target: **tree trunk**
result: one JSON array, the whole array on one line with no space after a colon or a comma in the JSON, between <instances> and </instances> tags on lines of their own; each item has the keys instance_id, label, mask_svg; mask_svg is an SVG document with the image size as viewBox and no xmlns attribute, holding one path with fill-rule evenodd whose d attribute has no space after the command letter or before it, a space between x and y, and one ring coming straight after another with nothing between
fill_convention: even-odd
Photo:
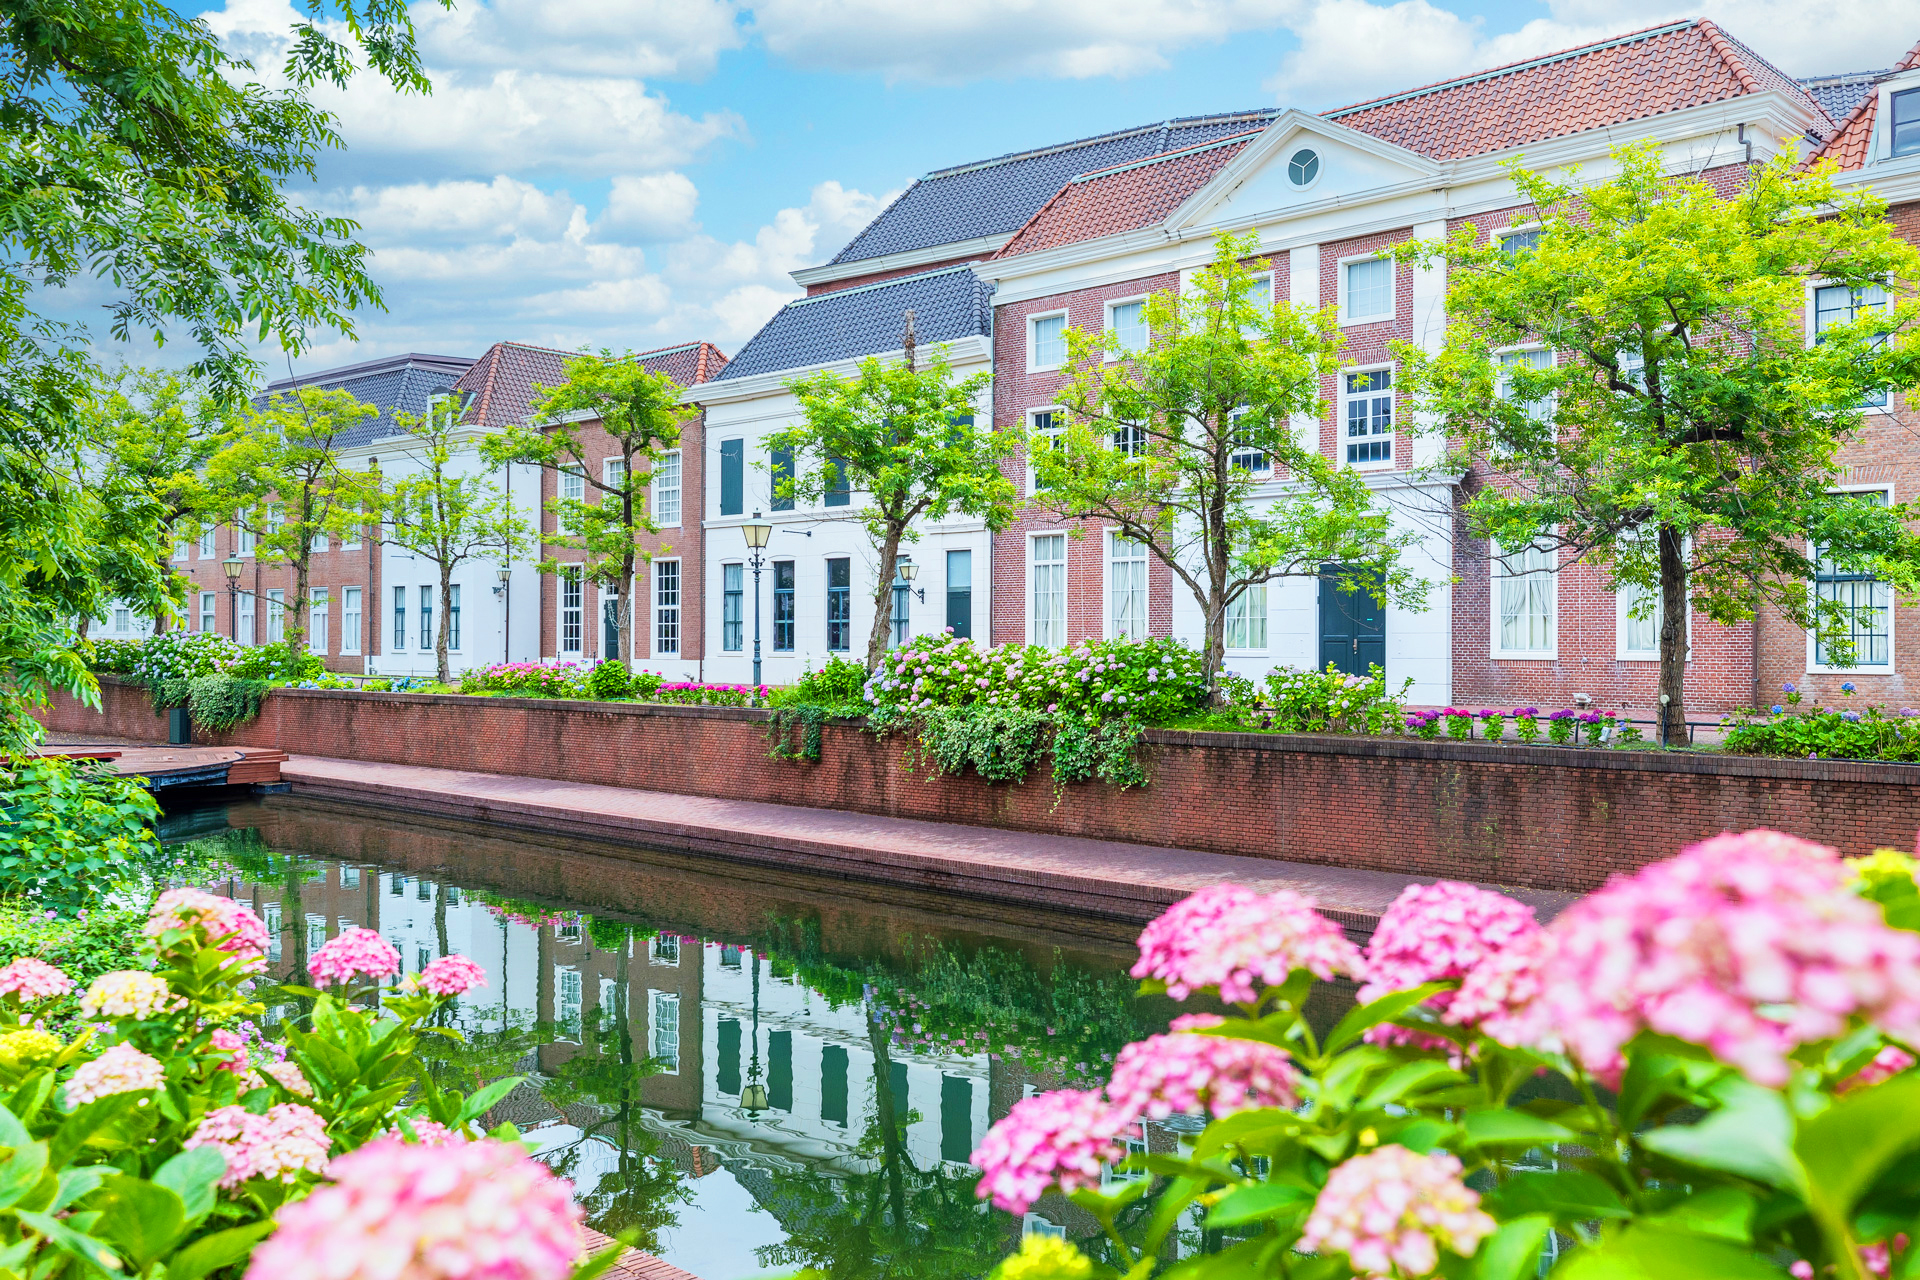
<instances>
[{"instance_id":1,"label":"tree trunk","mask_svg":"<svg viewBox=\"0 0 1920 1280\"><path fill-rule=\"evenodd\" d=\"M876 1120L881 1132L883 1165L892 1220L892 1231L896 1239L907 1229L903 1168L905 1153L902 1140L904 1127L893 1092L888 1037L878 1017L869 1009L867 1014L869 1045L873 1055L876 1113Z\"/></svg>"},{"instance_id":2,"label":"tree trunk","mask_svg":"<svg viewBox=\"0 0 1920 1280\"><path fill-rule=\"evenodd\" d=\"M1659 692L1659 731L1662 744L1686 745L1687 737L1684 703L1684 687L1688 642L1687 613L1687 568L1682 533L1670 527L1662 527L1658 534L1661 609L1659 641L1660 663Z\"/></svg>"},{"instance_id":3,"label":"tree trunk","mask_svg":"<svg viewBox=\"0 0 1920 1280\"><path fill-rule=\"evenodd\" d=\"M635 558L630 553L623 561L623 579L616 602L616 625L619 650L618 658L629 671L633 670L637 649L633 632L633 600L637 569Z\"/></svg>"},{"instance_id":4,"label":"tree trunk","mask_svg":"<svg viewBox=\"0 0 1920 1280\"><path fill-rule=\"evenodd\" d=\"M1227 607L1223 599L1224 589L1216 588L1210 601L1202 603L1205 615L1204 667L1208 687L1213 690L1212 699L1217 706L1222 702L1223 692L1217 682L1224 669L1224 627Z\"/></svg>"},{"instance_id":5,"label":"tree trunk","mask_svg":"<svg viewBox=\"0 0 1920 1280\"><path fill-rule=\"evenodd\" d=\"M899 545L904 533L904 526L890 526L881 547L881 557L875 594L875 610L866 657L866 669L870 672L876 670L887 647L891 623L891 599L894 580L897 575Z\"/></svg>"},{"instance_id":6,"label":"tree trunk","mask_svg":"<svg viewBox=\"0 0 1920 1280\"><path fill-rule=\"evenodd\" d=\"M311 557L308 553L294 561L296 576L295 588L292 599L286 602L285 610L286 622L284 637L290 659L297 655L306 640L306 615L311 567Z\"/></svg>"},{"instance_id":7,"label":"tree trunk","mask_svg":"<svg viewBox=\"0 0 1920 1280\"><path fill-rule=\"evenodd\" d=\"M443 684L450 682L449 649L450 628L452 623L451 594L451 565L442 561L439 576L440 616L435 645L437 680Z\"/></svg>"}]
</instances>

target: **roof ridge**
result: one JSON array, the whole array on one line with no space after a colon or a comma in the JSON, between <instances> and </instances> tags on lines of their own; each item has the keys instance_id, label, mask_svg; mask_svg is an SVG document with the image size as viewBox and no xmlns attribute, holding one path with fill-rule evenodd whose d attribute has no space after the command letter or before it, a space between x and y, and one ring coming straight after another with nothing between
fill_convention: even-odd
<instances>
[{"instance_id":1,"label":"roof ridge","mask_svg":"<svg viewBox=\"0 0 1920 1280\"><path fill-rule=\"evenodd\" d=\"M1321 113L1321 118L1332 120L1348 115L1416 98L1447 89L1475 83L1554 63L1684 30L1694 26L1701 19L1684 19L1665 23L1597 41L1463 75Z\"/></svg>"},{"instance_id":2,"label":"roof ridge","mask_svg":"<svg viewBox=\"0 0 1920 1280\"><path fill-rule=\"evenodd\" d=\"M895 286L912 280L928 278L960 271L971 271L973 263L968 262L931 270L906 274L875 282L793 299L784 305L784 309Z\"/></svg>"},{"instance_id":3,"label":"roof ridge","mask_svg":"<svg viewBox=\"0 0 1920 1280\"><path fill-rule=\"evenodd\" d=\"M1079 183L1178 158L1244 142L1265 130L1253 129L1219 139L1152 155L1139 159L1076 175L1068 180L1068 185Z\"/></svg>"},{"instance_id":4,"label":"roof ridge","mask_svg":"<svg viewBox=\"0 0 1920 1280\"><path fill-rule=\"evenodd\" d=\"M1223 112L1175 118L1090 136L1066 142L1009 153L979 161L960 164L928 172L918 181L923 181L971 172L1018 160L1059 153L1081 147L1173 128L1239 119L1274 118L1283 109L1275 107Z\"/></svg>"},{"instance_id":5,"label":"roof ridge","mask_svg":"<svg viewBox=\"0 0 1920 1280\"><path fill-rule=\"evenodd\" d=\"M1727 65L1746 92L1758 92L1759 81L1722 30L1711 19L1701 18L1696 20L1696 24L1706 38L1708 43Z\"/></svg>"},{"instance_id":6,"label":"roof ridge","mask_svg":"<svg viewBox=\"0 0 1920 1280\"><path fill-rule=\"evenodd\" d=\"M1005 243L990 256L993 260L1017 255L1008 252L1019 243L1022 235L1073 188L1076 180L1072 179L1062 185L1019 227L1015 230Z\"/></svg>"},{"instance_id":7,"label":"roof ridge","mask_svg":"<svg viewBox=\"0 0 1920 1280\"><path fill-rule=\"evenodd\" d=\"M1830 73L1814 76L1797 78L1797 83L1805 87L1837 85L1866 80L1871 82L1892 73L1892 67L1868 71Z\"/></svg>"}]
</instances>

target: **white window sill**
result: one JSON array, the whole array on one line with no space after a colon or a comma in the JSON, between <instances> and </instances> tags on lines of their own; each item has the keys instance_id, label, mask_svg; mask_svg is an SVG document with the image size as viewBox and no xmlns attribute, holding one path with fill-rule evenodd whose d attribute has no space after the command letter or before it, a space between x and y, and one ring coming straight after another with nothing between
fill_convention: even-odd
<instances>
[{"instance_id":1,"label":"white window sill","mask_svg":"<svg viewBox=\"0 0 1920 1280\"><path fill-rule=\"evenodd\" d=\"M1343 464L1349 469L1357 471L1384 471L1393 470L1397 465L1395 461L1391 459L1377 461L1348 463Z\"/></svg>"},{"instance_id":2,"label":"white window sill","mask_svg":"<svg viewBox=\"0 0 1920 1280\"><path fill-rule=\"evenodd\" d=\"M1495 649L1490 651L1490 660L1507 661L1558 661L1557 649L1545 651L1506 651Z\"/></svg>"},{"instance_id":3,"label":"white window sill","mask_svg":"<svg viewBox=\"0 0 1920 1280\"><path fill-rule=\"evenodd\" d=\"M1342 318L1339 322L1340 327L1350 327L1362 325L1392 322L1397 319L1397 313L1391 312L1365 316L1358 316Z\"/></svg>"},{"instance_id":4,"label":"white window sill","mask_svg":"<svg viewBox=\"0 0 1920 1280\"><path fill-rule=\"evenodd\" d=\"M1029 365L1026 372L1033 373L1060 372L1066 367L1063 365Z\"/></svg>"},{"instance_id":5,"label":"white window sill","mask_svg":"<svg viewBox=\"0 0 1920 1280\"><path fill-rule=\"evenodd\" d=\"M1859 666L1844 668L1810 665L1804 670L1807 675L1832 675L1846 678L1863 677L1889 677L1897 674L1896 668L1892 666L1863 667Z\"/></svg>"}]
</instances>

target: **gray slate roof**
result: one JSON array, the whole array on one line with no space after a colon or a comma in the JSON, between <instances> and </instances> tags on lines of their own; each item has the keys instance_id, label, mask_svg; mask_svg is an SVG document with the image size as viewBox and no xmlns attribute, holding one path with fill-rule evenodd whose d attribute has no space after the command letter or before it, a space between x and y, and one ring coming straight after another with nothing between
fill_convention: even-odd
<instances>
[{"instance_id":1,"label":"gray slate roof","mask_svg":"<svg viewBox=\"0 0 1920 1280\"><path fill-rule=\"evenodd\" d=\"M348 449L402 433L393 422L394 411L425 414L434 395L449 392L474 362L471 358L409 353L270 382L254 403L263 409L274 394L302 386L347 390L359 400L379 407L379 414L338 437L337 446Z\"/></svg>"},{"instance_id":2,"label":"gray slate roof","mask_svg":"<svg viewBox=\"0 0 1920 1280\"><path fill-rule=\"evenodd\" d=\"M1879 80L1891 73L1887 70L1839 74L1805 79L1800 82L1837 125L1845 122L1859 103L1872 93Z\"/></svg>"},{"instance_id":3,"label":"gray slate roof","mask_svg":"<svg viewBox=\"0 0 1920 1280\"><path fill-rule=\"evenodd\" d=\"M1258 110L1177 119L936 171L916 181L831 260L836 265L1016 231L1072 177L1257 128L1280 114L1275 109Z\"/></svg>"},{"instance_id":4,"label":"gray slate roof","mask_svg":"<svg viewBox=\"0 0 1920 1280\"><path fill-rule=\"evenodd\" d=\"M914 310L917 341L924 346L992 332L991 287L977 278L968 266L956 266L798 299L785 305L726 365L714 382L818 365L900 349L906 308Z\"/></svg>"}]
</instances>

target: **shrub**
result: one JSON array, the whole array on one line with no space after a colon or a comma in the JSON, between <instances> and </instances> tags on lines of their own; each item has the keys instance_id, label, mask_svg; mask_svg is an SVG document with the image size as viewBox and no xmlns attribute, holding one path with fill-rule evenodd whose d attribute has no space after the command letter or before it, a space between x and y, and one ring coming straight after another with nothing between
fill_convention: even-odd
<instances>
[{"instance_id":1,"label":"shrub","mask_svg":"<svg viewBox=\"0 0 1920 1280\"><path fill-rule=\"evenodd\" d=\"M768 687L724 684L708 684L696 682L662 682L647 697L648 701L678 705L729 706L760 706L765 704L771 691Z\"/></svg>"},{"instance_id":2,"label":"shrub","mask_svg":"<svg viewBox=\"0 0 1920 1280\"><path fill-rule=\"evenodd\" d=\"M1388 695L1384 670L1374 663L1365 677L1343 673L1331 664L1324 671L1300 670L1283 666L1272 669L1265 678L1265 704L1270 728L1283 732L1319 732L1382 733L1399 727L1405 717L1403 701L1413 681L1407 680L1396 697Z\"/></svg>"},{"instance_id":3,"label":"shrub","mask_svg":"<svg viewBox=\"0 0 1920 1280\"><path fill-rule=\"evenodd\" d=\"M226 637L208 632L169 631L148 637L140 643L140 652L131 664L130 675L151 687L157 682L185 680L228 671L247 654L247 650Z\"/></svg>"},{"instance_id":4,"label":"shrub","mask_svg":"<svg viewBox=\"0 0 1920 1280\"><path fill-rule=\"evenodd\" d=\"M1724 750L1759 755L1883 760L1920 763L1920 711L1905 707L1891 714L1878 707L1840 710L1821 708L1802 711L1796 706L1789 709L1776 706L1771 713L1744 711L1725 720Z\"/></svg>"},{"instance_id":5,"label":"shrub","mask_svg":"<svg viewBox=\"0 0 1920 1280\"><path fill-rule=\"evenodd\" d=\"M194 724L213 732L225 732L257 716L270 686L263 680L238 678L229 674L214 674L190 680L187 704Z\"/></svg>"},{"instance_id":6,"label":"shrub","mask_svg":"<svg viewBox=\"0 0 1920 1280\"><path fill-rule=\"evenodd\" d=\"M324 660L306 647L291 651L285 642L274 643L244 649L229 668L229 674L251 680L296 682L321 678L325 673Z\"/></svg>"},{"instance_id":7,"label":"shrub","mask_svg":"<svg viewBox=\"0 0 1920 1280\"><path fill-rule=\"evenodd\" d=\"M106 762L47 756L0 760L0 796L0 895L19 896L68 915L119 885L143 861L159 853L154 825L159 808L141 780L117 775Z\"/></svg>"},{"instance_id":8,"label":"shrub","mask_svg":"<svg viewBox=\"0 0 1920 1280\"><path fill-rule=\"evenodd\" d=\"M70 1018L78 1014L79 990L104 973L149 965L138 944L146 912L98 902L67 916L29 904L23 897L0 902L0 957L30 956L58 967L76 983L76 990L68 999L43 1006L36 1011L52 1019Z\"/></svg>"},{"instance_id":9,"label":"shrub","mask_svg":"<svg viewBox=\"0 0 1920 1280\"><path fill-rule=\"evenodd\" d=\"M1209 697L1200 653L1169 638L1084 641L1064 650L1012 645L986 649L944 632L916 637L906 645L888 652L865 684L865 698L872 707L908 712L959 708L977 704L1071 716L1130 718L1152 725L1205 706Z\"/></svg>"},{"instance_id":10,"label":"shrub","mask_svg":"<svg viewBox=\"0 0 1920 1280\"><path fill-rule=\"evenodd\" d=\"M584 695L584 672L578 663L537 663L519 662L492 665L462 673L458 691L465 693L502 693L536 697L576 698Z\"/></svg>"},{"instance_id":11,"label":"shrub","mask_svg":"<svg viewBox=\"0 0 1920 1280\"><path fill-rule=\"evenodd\" d=\"M134 665L141 653L143 641L135 640L96 639L88 642L88 656L90 669L97 673L129 676L133 674Z\"/></svg>"},{"instance_id":12,"label":"shrub","mask_svg":"<svg viewBox=\"0 0 1920 1280\"><path fill-rule=\"evenodd\" d=\"M1909 1048L1920 1034L1920 938L1900 925L1916 897L1912 860L1888 851L1850 868L1831 850L1768 831L1711 839L1589 896L1543 928L1522 904L1461 884L1409 887L1384 914L1365 953L1300 895L1216 885L1175 905L1138 939L1143 991L1222 1004L1121 1049L1105 1086L1059 1089L1018 1100L979 1145L980 1197L1016 1216L1057 1190L1099 1225L1074 1243L1032 1235L995 1278L1204 1276L1212 1280L1426 1276L1506 1280L1535 1275L1638 1278L1911 1276L1920 1253L1908 1238L1920 1182L1920 1074ZM1125 1154L1141 1121L1188 1113L1204 1128L1167 1152ZM1191 1213L1226 1237L1198 1266L1177 1256L1172 1234ZM1316 982L1363 981L1356 1005L1329 1026Z\"/></svg>"},{"instance_id":13,"label":"shrub","mask_svg":"<svg viewBox=\"0 0 1920 1280\"><path fill-rule=\"evenodd\" d=\"M830 659L819 671L808 670L791 689L792 701L827 706L837 706L861 703L868 676L866 669L858 663L835 657Z\"/></svg>"},{"instance_id":14,"label":"shrub","mask_svg":"<svg viewBox=\"0 0 1920 1280\"><path fill-rule=\"evenodd\" d=\"M617 660L610 659L599 662L587 675L583 683L584 690L588 697L600 700L610 700L628 697L633 691L632 676L626 664Z\"/></svg>"},{"instance_id":15,"label":"shrub","mask_svg":"<svg viewBox=\"0 0 1920 1280\"><path fill-rule=\"evenodd\" d=\"M367 691L391 691L394 683L389 679L382 678L368 680L361 683L360 687ZM463 692L467 691L463 688Z\"/></svg>"}]
</instances>

